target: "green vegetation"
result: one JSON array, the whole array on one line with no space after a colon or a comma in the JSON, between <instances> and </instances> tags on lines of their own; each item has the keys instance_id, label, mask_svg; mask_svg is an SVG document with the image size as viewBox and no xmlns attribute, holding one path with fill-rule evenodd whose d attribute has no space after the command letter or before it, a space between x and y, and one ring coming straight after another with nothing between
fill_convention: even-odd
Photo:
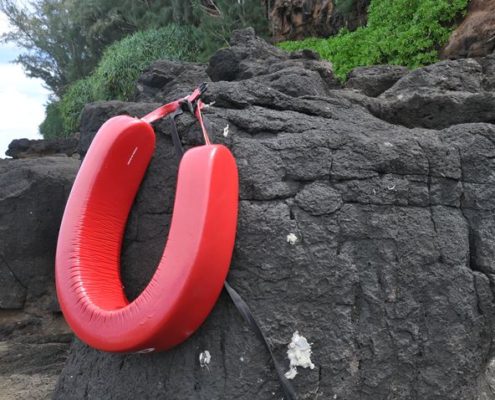
<instances>
[{"instance_id":1,"label":"green vegetation","mask_svg":"<svg viewBox=\"0 0 495 400\"><path fill-rule=\"evenodd\" d=\"M326 39L311 38L300 41L292 41L281 43L280 47L289 51L293 51L308 48L318 51L323 58L330 60L333 64L336 75L341 79L345 79L349 71L355 67L382 64L391 64L402 65L413 68L432 63L438 60L438 49L447 41L456 20L466 9L469 0L372 0L369 9L367 26L359 28L355 31L351 32L343 30L336 36Z\"/></svg>"},{"instance_id":2,"label":"green vegetation","mask_svg":"<svg viewBox=\"0 0 495 400\"><path fill-rule=\"evenodd\" d=\"M4 12L14 29L2 37L3 41L13 42L26 51L15 60L24 67L29 76L41 78L49 89L57 96L61 96L70 84L90 74L98 64L106 48L111 44L136 32L163 27L173 23L188 25L195 25L189 0L30 0L27 6L17 0L0 0L0 11Z\"/></svg>"},{"instance_id":3,"label":"green vegetation","mask_svg":"<svg viewBox=\"0 0 495 400\"><path fill-rule=\"evenodd\" d=\"M190 27L183 27L172 24L164 28L138 32L112 45L105 51L101 60L93 74L70 85L59 101L53 102L47 107L47 120L57 120L55 116L60 116L62 128L59 132L59 136L66 136L78 131L80 114L85 104L99 100L129 100L134 92L135 82L144 69L148 67L152 62L159 59L182 60L195 60L196 56L200 51L197 30ZM53 123L45 121L40 127L40 131L45 137L52 136Z\"/></svg>"},{"instance_id":4,"label":"green vegetation","mask_svg":"<svg viewBox=\"0 0 495 400\"><path fill-rule=\"evenodd\" d=\"M200 60L205 61L217 50L221 47L227 46L229 41L231 32L236 29L244 27L253 27L258 35L265 38L269 36L269 29L267 11L263 5L263 0L215 0L214 4L217 6L220 16L211 15L211 13L205 12L205 8L201 4L201 0L192 0L192 3L195 17L202 22L197 26L201 32L201 36L203 51L200 55Z\"/></svg>"},{"instance_id":5,"label":"green vegetation","mask_svg":"<svg viewBox=\"0 0 495 400\"><path fill-rule=\"evenodd\" d=\"M195 61L201 50L198 30L195 28L171 24L166 27L136 33L112 45L105 51L101 60L90 79L94 81L94 96L99 100L108 100L112 99L127 100L133 95L135 83L142 71L154 61L161 59Z\"/></svg>"},{"instance_id":6,"label":"green vegetation","mask_svg":"<svg viewBox=\"0 0 495 400\"><path fill-rule=\"evenodd\" d=\"M261 0L245 0L241 1L217 0L213 3L203 0L30 0L27 5L16 0L0 0L0 11L4 12L14 30L1 37L3 41L12 42L26 50L15 61L23 66L28 76L41 78L54 95L46 108L46 120L40 125L40 131L45 137L69 135L78 130L80 112L85 104L92 101L114 99L129 100L133 93L135 81L141 72L157 59L204 61L216 50L226 44L233 29L254 26L261 36L267 35L266 11Z\"/></svg>"},{"instance_id":7,"label":"green vegetation","mask_svg":"<svg viewBox=\"0 0 495 400\"><path fill-rule=\"evenodd\" d=\"M268 15L271 2L255 0L30 0L27 6L16 0L0 0L0 10L6 14L14 30L0 38L26 49L16 61L22 65L29 76L41 78L53 94L46 110L46 118L39 130L46 137L69 135L78 130L81 110L87 102L113 99L128 100L132 98L135 82L140 73L154 61L161 58L204 62L215 50L226 45L232 30L252 25L260 36L268 36ZM413 68L436 61L439 48L445 43L456 22L466 9L469 0L371 0L367 25L352 32L343 29L337 36L326 39L311 38L302 41L281 43L280 47L291 51L308 48L318 51L323 58L331 60L338 78L344 79L353 67L385 63L403 65ZM356 4L356 0L333 0L337 11L343 14L352 12Z\"/></svg>"},{"instance_id":8,"label":"green vegetation","mask_svg":"<svg viewBox=\"0 0 495 400\"><path fill-rule=\"evenodd\" d=\"M61 100L55 103L61 116L62 122L62 129L58 134L58 136L69 136L79 130L80 115L82 110L86 104L95 101L95 87L96 81L90 77L88 78L81 79L70 86L61 99ZM40 133L45 136L41 125L40 127Z\"/></svg>"},{"instance_id":9,"label":"green vegetation","mask_svg":"<svg viewBox=\"0 0 495 400\"><path fill-rule=\"evenodd\" d=\"M62 116L60 111L58 102L53 101L46 105L45 114L45 119L39 127L40 132L44 138L52 138L60 136L63 131L63 123Z\"/></svg>"}]
</instances>

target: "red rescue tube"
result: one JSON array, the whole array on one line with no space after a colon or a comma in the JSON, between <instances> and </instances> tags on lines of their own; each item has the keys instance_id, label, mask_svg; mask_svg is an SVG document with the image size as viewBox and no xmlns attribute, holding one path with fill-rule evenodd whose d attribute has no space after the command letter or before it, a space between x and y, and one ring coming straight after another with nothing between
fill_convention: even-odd
<instances>
[{"instance_id":1,"label":"red rescue tube","mask_svg":"<svg viewBox=\"0 0 495 400\"><path fill-rule=\"evenodd\" d=\"M67 203L59 234L56 257L56 283L58 299L67 322L79 338L94 348L112 352L156 351L169 349L185 340L202 324L217 300L228 271L235 239L238 205L238 175L234 158L228 149L221 145L205 145L190 149L183 156L179 168L173 215L168 238L161 260L153 277L143 292L134 301L129 302L124 292L120 275L120 253L126 223L130 209L154 150L155 136L153 129L148 122L127 116L119 116L110 119L100 128L80 168Z\"/></svg>"}]
</instances>

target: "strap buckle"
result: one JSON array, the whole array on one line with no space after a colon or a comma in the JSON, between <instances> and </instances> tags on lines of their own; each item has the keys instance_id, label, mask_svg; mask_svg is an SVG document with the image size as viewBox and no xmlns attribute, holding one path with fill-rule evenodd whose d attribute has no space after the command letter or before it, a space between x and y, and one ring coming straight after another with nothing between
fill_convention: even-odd
<instances>
[{"instance_id":1,"label":"strap buckle","mask_svg":"<svg viewBox=\"0 0 495 400\"><path fill-rule=\"evenodd\" d=\"M175 124L175 117L183 112L189 112L197 119L200 124L206 146L211 144L201 112L202 108L206 105L202 102L201 97L207 89L207 83L204 82L195 89L190 95L183 98L164 105L158 108L141 118L141 120L150 123L154 122L164 117L171 116L171 120L174 126ZM174 142L180 142L179 136L175 134L177 130L175 126L174 129L173 136L178 136ZM181 156L184 152L177 151Z\"/></svg>"},{"instance_id":2,"label":"strap buckle","mask_svg":"<svg viewBox=\"0 0 495 400\"><path fill-rule=\"evenodd\" d=\"M191 95L185 97L179 101L180 106L184 112L189 112L193 115L195 115L197 109L199 104L200 104L202 95L207 91L208 85L206 82L202 82L197 89L195 89Z\"/></svg>"}]
</instances>

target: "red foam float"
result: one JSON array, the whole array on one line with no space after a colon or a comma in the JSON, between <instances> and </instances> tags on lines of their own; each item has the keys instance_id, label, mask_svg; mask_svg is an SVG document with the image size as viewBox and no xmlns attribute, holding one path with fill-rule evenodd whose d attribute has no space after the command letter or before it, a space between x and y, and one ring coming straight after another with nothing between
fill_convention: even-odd
<instances>
[{"instance_id":1,"label":"red foam float","mask_svg":"<svg viewBox=\"0 0 495 400\"><path fill-rule=\"evenodd\" d=\"M78 337L94 348L112 352L156 351L169 349L187 339L204 321L217 300L228 272L235 239L238 205L238 177L236 163L231 153L225 146L208 144L190 149L184 154L179 167L173 215L168 238L161 260L153 277L143 292L132 303L126 298L120 276L120 254L127 217L154 150L155 134L149 122L177 109L175 103L159 115L153 113L141 120L127 116L118 116L110 119L100 128L81 166L68 200L60 229L56 257L56 280L57 294L65 319Z\"/></svg>"}]
</instances>

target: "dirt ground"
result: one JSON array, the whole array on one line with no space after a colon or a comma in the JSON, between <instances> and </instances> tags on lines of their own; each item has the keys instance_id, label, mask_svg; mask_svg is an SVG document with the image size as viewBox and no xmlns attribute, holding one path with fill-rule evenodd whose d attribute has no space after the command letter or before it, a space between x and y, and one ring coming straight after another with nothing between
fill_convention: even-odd
<instances>
[{"instance_id":1,"label":"dirt ground","mask_svg":"<svg viewBox=\"0 0 495 400\"><path fill-rule=\"evenodd\" d=\"M72 337L61 316L55 315L51 318L40 319L23 313L1 312L0 317L0 400L40 400L51 399L58 377L66 359Z\"/></svg>"}]
</instances>

